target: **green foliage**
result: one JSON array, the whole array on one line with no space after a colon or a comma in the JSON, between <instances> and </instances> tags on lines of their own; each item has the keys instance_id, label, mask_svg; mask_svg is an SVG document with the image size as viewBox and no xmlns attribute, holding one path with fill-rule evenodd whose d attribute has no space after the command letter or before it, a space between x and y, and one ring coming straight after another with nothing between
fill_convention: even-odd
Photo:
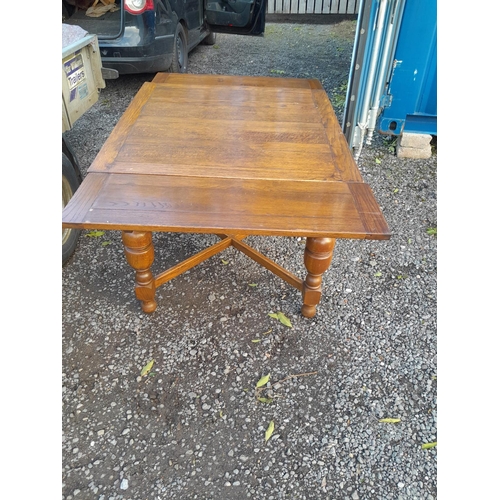
<instances>
[{"instance_id":1,"label":"green foliage","mask_svg":"<svg viewBox=\"0 0 500 500\"><path fill-rule=\"evenodd\" d=\"M331 100L333 107L343 109L345 104L348 84L347 80L340 85L333 89L333 94Z\"/></svg>"},{"instance_id":2,"label":"green foliage","mask_svg":"<svg viewBox=\"0 0 500 500\"><path fill-rule=\"evenodd\" d=\"M383 139L387 147L389 152L394 154L396 150L397 142L398 138L393 136L385 136L384 139Z\"/></svg>"}]
</instances>

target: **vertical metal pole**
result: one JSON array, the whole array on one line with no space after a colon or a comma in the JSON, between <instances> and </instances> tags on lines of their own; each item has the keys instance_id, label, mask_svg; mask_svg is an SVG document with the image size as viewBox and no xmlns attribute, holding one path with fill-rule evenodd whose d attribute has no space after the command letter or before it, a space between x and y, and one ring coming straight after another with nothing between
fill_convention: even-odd
<instances>
[{"instance_id":1,"label":"vertical metal pole","mask_svg":"<svg viewBox=\"0 0 500 500\"><path fill-rule=\"evenodd\" d=\"M405 0L396 0L392 13L389 18L385 35L384 45L381 58L378 66L377 77L374 94L372 96L370 109L368 113L368 118L366 142L367 146L371 144L380 107L380 100L383 93L383 88L387 81L388 69L391 65L391 62L395 48L394 40L398 33L401 19L401 14L403 7L400 10L400 6L404 5Z\"/></svg>"},{"instance_id":2,"label":"vertical metal pole","mask_svg":"<svg viewBox=\"0 0 500 500\"><path fill-rule=\"evenodd\" d=\"M361 152L368 123L368 113L374 87L377 67L380 53L380 49L382 41L384 25L388 2L388 0L380 0L375 27L375 32L376 30L372 51L370 55L370 62L367 77L367 81L363 98L361 110L357 126L360 130L361 135L360 138L359 146L355 151L354 157L357 162L361 153Z\"/></svg>"}]
</instances>

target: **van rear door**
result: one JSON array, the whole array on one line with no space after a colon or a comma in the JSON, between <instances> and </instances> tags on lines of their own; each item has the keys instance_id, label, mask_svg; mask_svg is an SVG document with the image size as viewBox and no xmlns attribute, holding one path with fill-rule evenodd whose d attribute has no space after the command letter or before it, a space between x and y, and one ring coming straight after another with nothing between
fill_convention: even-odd
<instances>
[{"instance_id":1,"label":"van rear door","mask_svg":"<svg viewBox=\"0 0 500 500\"><path fill-rule=\"evenodd\" d=\"M265 24L266 0L205 0L205 21L212 32L219 33L225 33L257 36L264 34Z\"/></svg>"}]
</instances>

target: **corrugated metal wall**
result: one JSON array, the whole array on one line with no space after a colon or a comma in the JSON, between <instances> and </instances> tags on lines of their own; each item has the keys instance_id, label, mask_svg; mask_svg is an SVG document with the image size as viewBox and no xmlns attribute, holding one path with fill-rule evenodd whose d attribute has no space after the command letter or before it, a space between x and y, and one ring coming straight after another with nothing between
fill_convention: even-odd
<instances>
[{"instance_id":1,"label":"corrugated metal wall","mask_svg":"<svg viewBox=\"0 0 500 500\"><path fill-rule=\"evenodd\" d=\"M360 0L268 0L267 13L272 14L353 14L357 14Z\"/></svg>"}]
</instances>

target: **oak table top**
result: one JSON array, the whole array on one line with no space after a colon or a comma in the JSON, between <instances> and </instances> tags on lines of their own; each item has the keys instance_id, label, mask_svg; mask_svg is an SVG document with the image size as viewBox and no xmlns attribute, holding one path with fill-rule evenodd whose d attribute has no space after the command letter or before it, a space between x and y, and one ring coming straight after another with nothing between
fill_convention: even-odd
<instances>
[{"instance_id":1,"label":"oak table top","mask_svg":"<svg viewBox=\"0 0 500 500\"><path fill-rule=\"evenodd\" d=\"M157 308L154 299L142 299L146 288L153 290L168 279L148 276L150 283L145 286L145 262L152 260L153 251L150 236L153 231L213 233L221 236L220 247L233 245L275 273L272 261L262 263L263 256L242 242L246 235L291 236L307 237L306 253L311 254L312 262L319 262L323 253L332 253L335 238L389 240L390 231L370 187L363 180L343 135L327 95L318 80L306 79L179 74L158 74L152 81L143 85L119 121L89 169L84 181L63 211L63 227L112 230L123 231L126 259L136 271L136 293L145 310ZM190 268L211 255L204 255L190 263ZM298 278L293 286L308 287ZM139 254L146 260L140 264L136 263Z\"/></svg>"}]
</instances>

